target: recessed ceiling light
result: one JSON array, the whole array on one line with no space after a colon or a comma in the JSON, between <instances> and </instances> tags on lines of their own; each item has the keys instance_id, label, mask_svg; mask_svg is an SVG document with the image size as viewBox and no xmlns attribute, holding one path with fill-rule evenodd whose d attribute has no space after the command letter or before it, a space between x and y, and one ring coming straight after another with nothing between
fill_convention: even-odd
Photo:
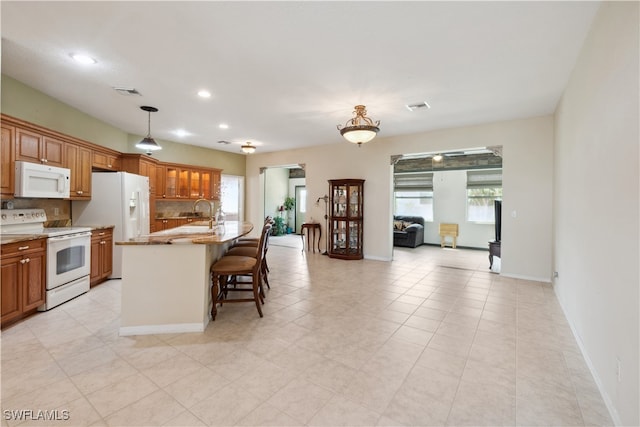
<instances>
[{"instance_id":1,"label":"recessed ceiling light","mask_svg":"<svg viewBox=\"0 0 640 427\"><path fill-rule=\"evenodd\" d=\"M199 97L205 98L209 98L211 97L211 93L209 91L205 90L201 90L197 93Z\"/></svg>"},{"instance_id":2,"label":"recessed ceiling light","mask_svg":"<svg viewBox=\"0 0 640 427\"><path fill-rule=\"evenodd\" d=\"M219 123L219 128L222 129L228 129L229 127L229 125L225 123L221 123L220 125Z\"/></svg>"},{"instance_id":3,"label":"recessed ceiling light","mask_svg":"<svg viewBox=\"0 0 640 427\"><path fill-rule=\"evenodd\" d=\"M70 55L75 61L84 65L89 65L97 63L97 60L87 55L74 53L75 54L70 54Z\"/></svg>"},{"instance_id":4,"label":"recessed ceiling light","mask_svg":"<svg viewBox=\"0 0 640 427\"><path fill-rule=\"evenodd\" d=\"M178 129L172 132L179 137L185 137L191 135L189 132L183 129Z\"/></svg>"}]
</instances>

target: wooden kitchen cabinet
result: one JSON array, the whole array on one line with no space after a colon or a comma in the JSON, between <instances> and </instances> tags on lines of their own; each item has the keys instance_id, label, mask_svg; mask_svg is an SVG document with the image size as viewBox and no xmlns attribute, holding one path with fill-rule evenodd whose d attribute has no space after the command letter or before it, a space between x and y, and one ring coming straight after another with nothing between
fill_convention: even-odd
<instances>
[{"instance_id":1,"label":"wooden kitchen cabinet","mask_svg":"<svg viewBox=\"0 0 640 427\"><path fill-rule=\"evenodd\" d=\"M15 135L15 159L35 163L40 163L58 167L64 167L64 142L60 140L44 135L40 133L24 129L17 127Z\"/></svg>"},{"instance_id":2,"label":"wooden kitchen cabinet","mask_svg":"<svg viewBox=\"0 0 640 427\"><path fill-rule=\"evenodd\" d=\"M156 219L155 222L155 231L161 231L177 227L180 225L178 219L176 218L166 218L164 219Z\"/></svg>"},{"instance_id":3,"label":"wooden kitchen cabinet","mask_svg":"<svg viewBox=\"0 0 640 427\"><path fill-rule=\"evenodd\" d=\"M66 167L71 170L70 183L70 200L89 200L91 197L92 150L81 145L70 143L65 143Z\"/></svg>"},{"instance_id":4,"label":"wooden kitchen cabinet","mask_svg":"<svg viewBox=\"0 0 640 427\"><path fill-rule=\"evenodd\" d=\"M2 123L1 127L0 164L0 194L8 196L13 196L15 191L14 184L14 166L15 158L14 154L15 134L15 128Z\"/></svg>"},{"instance_id":5,"label":"wooden kitchen cabinet","mask_svg":"<svg viewBox=\"0 0 640 427\"><path fill-rule=\"evenodd\" d=\"M46 264L46 238L1 245L2 256L1 264L0 323L4 326L33 312L45 302Z\"/></svg>"},{"instance_id":6,"label":"wooden kitchen cabinet","mask_svg":"<svg viewBox=\"0 0 640 427\"><path fill-rule=\"evenodd\" d=\"M90 282L90 287L92 287L105 281L111 275L113 267L113 228L108 229L101 229L92 231L91 244Z\"/></svg>"},{"instance_id":7,"label":"wooden kitchen cabinet","mask_svg":"<svg viewBox=\"0 0 640 427\"><path fill-rule=\"evenodd\" d=\"M120 162L119 155L107 152L100 151L94 150L92 154L92 168L96 169L105 170L111 170L116 171L120 170Z\"/></svg>"}]
</instances>

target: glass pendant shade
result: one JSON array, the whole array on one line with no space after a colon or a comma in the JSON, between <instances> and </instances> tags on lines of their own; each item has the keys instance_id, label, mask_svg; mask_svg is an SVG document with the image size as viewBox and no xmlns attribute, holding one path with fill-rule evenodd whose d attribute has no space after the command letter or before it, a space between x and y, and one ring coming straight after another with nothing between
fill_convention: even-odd
<instances>
[{"instance_id":1,"label":"glass pendant shade","mask_svg":"<svg viewBox=\"0 0 640 427\"><path fill-rule=\"evenodd\" d=\"M248 142L246 144L241 146L241 149L243 153L250 154L254 153L256 151L256 147L250 144L252 143Z\"/></svg>"},{"instance_id":2,"label":"glass pendant shade","mask_svg":"<svg viewBox=\"0 0 640 427\"><path fill-rule=\"evenodd\" d=\"M157 112L158 110L157 108L149 106L140 106L141 109L148 112L148 131L147 136L142 139L141 141L136 144L136 148L146 150L148 151L146 152L160 150L163 148L151 137L150 130L150 116L152 112Z\"/></svg>"},{"instance_id":3,"label":"glass pendant shade","mask_svg":"<svg viewBox=\"0 0 640 427\"><path fill-rule=\"evenodd\" d=\"M363 105L356 105L354 113L355 117L346 122L344 126L338 125L337 127L341 134L347 141L360 145L368 142L372 140L380 130L379 127L380 121L373 122L370 118L366 117L366 107Z\"/></svg>"}]
</instances>

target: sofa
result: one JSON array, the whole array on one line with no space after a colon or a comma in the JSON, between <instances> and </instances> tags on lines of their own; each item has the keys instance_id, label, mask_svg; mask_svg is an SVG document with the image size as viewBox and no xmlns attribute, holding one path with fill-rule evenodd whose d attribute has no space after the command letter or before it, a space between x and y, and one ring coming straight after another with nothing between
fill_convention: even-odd
<instances>
[{"instance_id":1,"label":"sofa","mask_svg":"<svg viewBox=\"0 0 640 427\"><path fill-rule=\"evenodd\" d=\"M424 220L422 217L412 216L394 216L393 224L394 246L407 247L414 248L424 243Z\"/></svg>"}]
</instances>

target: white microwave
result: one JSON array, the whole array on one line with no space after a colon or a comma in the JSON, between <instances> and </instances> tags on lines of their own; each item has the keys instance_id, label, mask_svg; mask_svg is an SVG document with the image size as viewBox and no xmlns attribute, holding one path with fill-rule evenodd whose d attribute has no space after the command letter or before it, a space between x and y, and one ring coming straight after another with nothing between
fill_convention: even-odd
<instances>
[{"instance_id":1,"label":"white microwave","mask_svg":"<svg viewBox=\"0 0 640 427\"><path fill-rule=\"evenodd\" d=\"M15 161L15 197L32 198L54 198L61 199L70 197L70 169L50 166L40 164L21 161Z\"/></svg>"}]
</instances>

